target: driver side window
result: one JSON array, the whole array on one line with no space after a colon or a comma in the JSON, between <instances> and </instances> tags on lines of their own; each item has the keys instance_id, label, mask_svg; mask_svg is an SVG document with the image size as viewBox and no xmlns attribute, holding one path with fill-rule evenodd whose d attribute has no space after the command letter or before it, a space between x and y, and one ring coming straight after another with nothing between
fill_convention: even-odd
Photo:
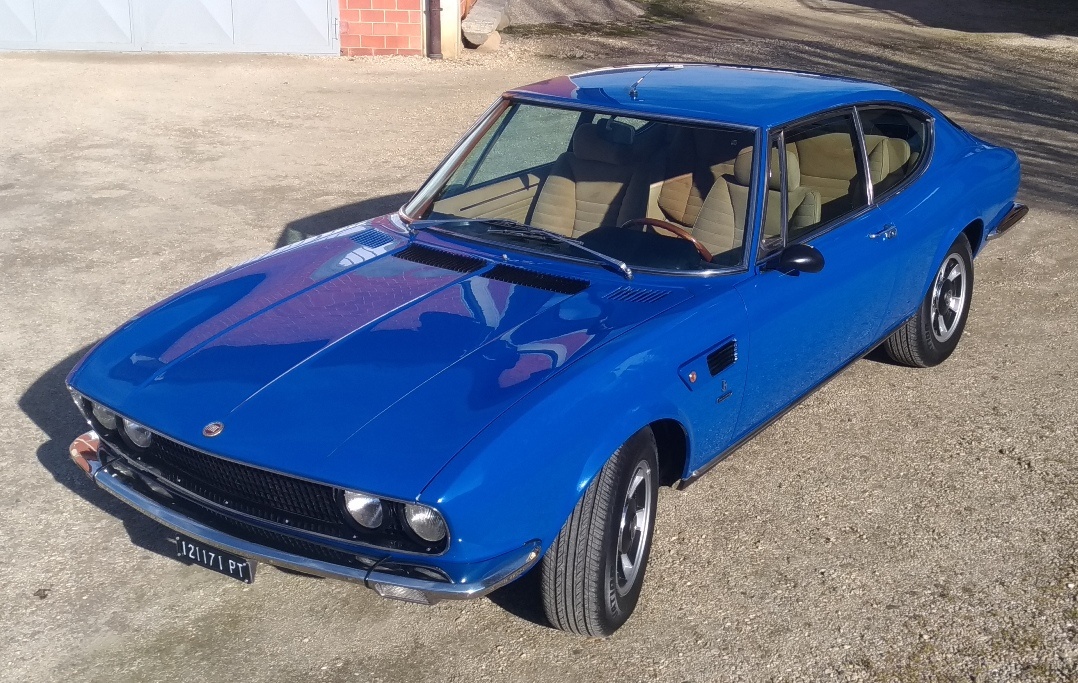
<instances>
[{"instance_id":1,"label":"driver side window","mask_svg":"<svg viewBox=\"0 0 1078 683\"><path fill-rule=\"evenodd\" d=\"M772 146L769 162L769 189L761 245L761 257L766 257L790 243L804 240L866 206L868 202L864 166L852 113L845 112L789 128ZM773 176L781 171L781 180L777 183ZM779 151L780 143L785 153Z\"/></svg>"}]
</instances>

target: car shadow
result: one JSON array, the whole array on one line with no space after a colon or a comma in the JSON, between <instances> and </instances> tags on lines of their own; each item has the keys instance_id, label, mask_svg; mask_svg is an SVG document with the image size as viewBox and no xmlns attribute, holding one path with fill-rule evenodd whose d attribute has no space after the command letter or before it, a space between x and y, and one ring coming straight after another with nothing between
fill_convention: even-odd
<instances>
[{"instance_id":1,"label":"car shadow","mask_svg":"<svg viewBox=\"0 0 1078 683\"><path fill-rule=\"evenodd\" d=\"M1078 14L1071 0L1032 0L972 3L967 1L964 7L932 0L797 0L802 6L825 15L867 16L882 15L894 21L914 26L926 26L970 33L1000 32L1019 33L1040 37L1056 35L1078 35Z\"/></svg>"},{"instance_id":2,"label":"car shadow","mask_svg":"<svg viewBox=\"0 0 1078 683\"><path fill-rule=\"evenodd\" d=\"M542 604L539 566L537 565L523 575L511 583L491 593L487 596L489 600L502 609L518 618L545 628L553 628L550 624L545 615Z\"/></svg>"},{"instance_id":3,"label":"car shadow","mask_svg":"<svg viewBox=\"0 0 1078 683\"><path fill-rule=\"evenodd\" d=\"M68 445L79 435L87 431L89 427L75 406L66 389L65 380L71 369L91 349L90 344L60 361L30 385L18 400L19 408L48 438L38 449L36 455L38 460L57 482L101 510L121 521L132 542L138 547L166 557L174 557L173 546L166 540L168 533L166 528L106 493L90 480L69 458Z\"/></svg>"},{"instance_id":4,"label":"car shadow","mask_svg":"<svg viewBox=\"0 0 1078 683\"><path fill-rule=\"evenodd\" d=\"M275 246L279 248L293 243L371 218L396 211L410 198L412 193L397 193L368 199L334 208L292 221L286 224L279 237Z\"/></svg>"}]
</instances>

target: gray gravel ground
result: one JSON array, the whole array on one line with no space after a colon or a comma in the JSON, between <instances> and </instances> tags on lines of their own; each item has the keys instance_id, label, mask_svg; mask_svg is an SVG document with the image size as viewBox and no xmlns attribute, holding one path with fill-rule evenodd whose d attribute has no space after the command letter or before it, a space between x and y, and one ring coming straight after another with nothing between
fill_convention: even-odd
<instances>
[{"instance_id":1,"label":"gray gravel ground","mask_svg":"<svg viewBox=\"0 0 1078 683\"><path fill-rule=\"evenodd\" d=\"M632 37L598 35L510 38L504 51L455 63L404 59L326 60L273 57L0 55L0 457L6 468L0 493L0 681L472 681L476 680L779 681L1078 681L1078 368L1074 168L1078 167L1078 56L1061 40L914 30L905 24L775 9L775 0L745 9L714 2L698 23ZM663 490L652 562L639 611L611 640L580 640L541 626L525 585L481 601L426 608L381 600L367 589L264 569L252 587L170 560L162 529L99 492L67 463L66 446L83 428L63 388L62 378L87 346L139 310L187 284L272 247L291 229L312 233L394 208L492 98L506 87L583 67L672 54L877 75L937 101L973 131L1017 147L1028 169L1022 196L1033 208L1026 222L978 258L975 303L963 341L953 359L933 370L914 371L871 360L858 363L683 494Z\"/></svg>"},{"instance_id":2,"label":"gray gravel ground","mask_svg":"<svg viewBox=\"0 0 1078 683\"><path fill-rule=\"evenodd\" d=\"M509 16L513 25L528 25L558 23L589 22L608 22L632 20L643 14L644 10L640 3L629 0L509 0Z\"/></svg>"}]
</instances>

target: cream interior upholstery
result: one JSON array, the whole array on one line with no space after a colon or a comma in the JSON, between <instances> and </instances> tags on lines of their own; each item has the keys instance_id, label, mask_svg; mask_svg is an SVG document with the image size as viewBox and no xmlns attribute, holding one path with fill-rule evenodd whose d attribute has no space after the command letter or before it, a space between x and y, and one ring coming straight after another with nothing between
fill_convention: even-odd
<instances>
[{"instance_id":1,"label":"cream interior upholstery","mask_svg":"<svg viewBox=\"0 0 1078 683\"><path fill-rule=\"evenodd\" d=\"M733 173L718 178L705 199L691 231L713 254L739 248L742 244L752 179L753 150L750 146L739 153L733 165ZM801 186L801 172L796 154L787 151L787 214L791 231L820 222L821 201L819 192ZM768 180L767 224L781 225L777 218L781 215L781 181L779 172L772 172ZM777 169L779 164L778 150L773 148L770 169Z\"/></svg>"},{"instance_id":2,"label":"cream interior upholstery","mask_svg":"<svg viewBox=\"0 0 1078 683\"><path fill-rule=\"evenodd\" d=\"M734 161L737 155L751 139L750 135L710 129L677 128L671 137L666 155L662 181L656 204L659 213L655 217L667 220L688 228L696 223L707 194L720 178L733 173Z\"/></svg>"},{"instance_id":3,"label":"cream interior upholstery","mask_svg":"<svg viewBox=\"0 0 1078 683\"><path fill-rule=\"evenodd\" d=\"M514 176L492 184L482 186L445 198L440 199L433 204L433 209L440 214L470 218L503 218L521 222L525 221L540 182L539 176L530 173Z\"/></svg>"},{"instance_id":4,"label":"cream interior upholstery","mask_svg":"<svg viewBox=\"0 0 1078 683\"><path fill-rule=\"evenodd\" d=\"M585 123L576 128L572 138L571 151L559 156L539 191L529 220L531 224L575 238L602 225L619 225L627 220L645 215L648 195L647 175L633 157L631 146L604 139L597 124Z\"/></svg>"},{"instance_id":5,"label":"cream interior upholstery","mask_svg":"<svg viewBox=\"0 0 1078 683\"><path fill-rule=\"evenodd\" d=\"M916 161L911 152L911 148L908 142L899 138L893 138L877 135L866 135L865 139L869 162L869 172L874 189L877 194L884 192L902 180Z\"/></svg>"},{"instance_id":6,"label":"cream interior upholstery","mask_svg":"<svg viewBox=\"0 0 1078 683\"><path fill-rule=\"evenodd\" d=\"M859 152L855 150L851 136L844 132L829 132L787 142L787 151L795 153L800 164L801 184L819 192L822 202L822 220L828 220L849 211L854 205L855 198L859 192L857 157Z\"/></svg>"}]
</instances>

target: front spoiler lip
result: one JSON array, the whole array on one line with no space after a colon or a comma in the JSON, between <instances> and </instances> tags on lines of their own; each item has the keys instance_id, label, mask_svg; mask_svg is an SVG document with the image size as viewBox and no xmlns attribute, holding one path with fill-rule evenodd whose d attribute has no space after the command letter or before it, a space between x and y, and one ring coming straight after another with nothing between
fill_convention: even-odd
<instances>
[{"instance_id":1,"label":"front spoiler lip","mask_svg":"<svg viewBox=\"0 0 1078 683\"><path fill-rule=\"evenodd\" d=\"M250 559L312 575L361 583L370 588L377 584L409 589L422 592L430 604L443 600L459 600L479 598L507 584L522 575L534 565L540 556L541 545L538 540L530 541L516 551L508 554L484 576L477 581L456 583L421 579L378 570L377 565L371 569L348 567L310 558L248 541L226 534L164 506L127 485L107 466L101 466L94 457L92 471L86 473L104 490L163 525L192 538ZM73 443L71 453L74 460L76 451ZM80 452L85 457L87 448L83 447ZM77 439L76 443L87 437L89 433Z\"/></svg>"}]
</instances>

